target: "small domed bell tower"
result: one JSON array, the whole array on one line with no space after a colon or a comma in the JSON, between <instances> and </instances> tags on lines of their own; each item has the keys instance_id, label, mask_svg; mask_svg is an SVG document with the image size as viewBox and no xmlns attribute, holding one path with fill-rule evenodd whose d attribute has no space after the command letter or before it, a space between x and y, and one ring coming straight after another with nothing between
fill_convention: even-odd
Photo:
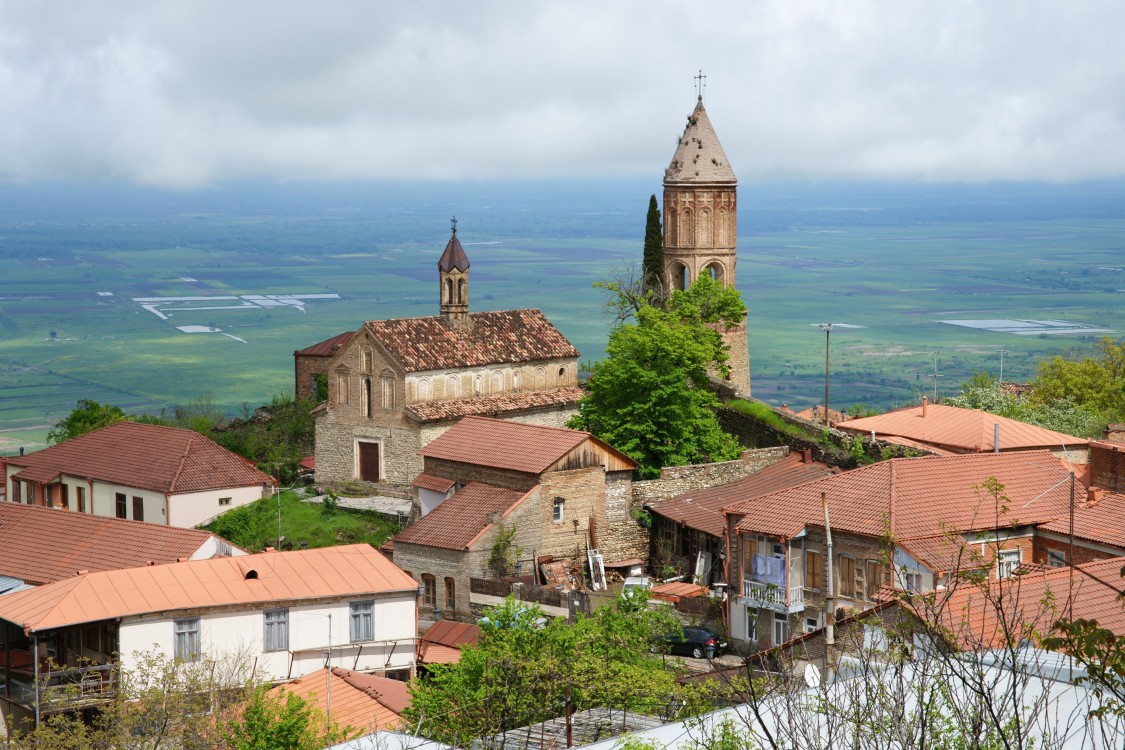
<instances>
[{"instance_id":1,"label":"small domed bell tower","mask_svg":"<svg viewBox=\"0 0 1125 750\"><path fill-rule=\"evenodd\" d=\"M468 287L469 261L457 237L457 221L455 217L451 219L452 231L451 236L438 263L440 290L440 315L458 322L468 316Z\"/></svg>"}]
</instances>

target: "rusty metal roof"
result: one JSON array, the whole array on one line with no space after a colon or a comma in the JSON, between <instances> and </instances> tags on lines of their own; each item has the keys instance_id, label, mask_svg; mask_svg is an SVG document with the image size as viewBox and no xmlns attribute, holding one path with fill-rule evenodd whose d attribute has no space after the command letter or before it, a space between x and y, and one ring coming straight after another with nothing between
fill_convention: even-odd
<instances>
[{"instance_id":1,"label":"rusty metal roof","mask_svg":"<svg viewBox=\"0 0 1125 750\"><path fill-rule=\"evenodd\" d=\"M348 331L295 352L293 356L319 357L330 358L355 335L355 331Z\"/></svg>"},{"instance_id":2,"label":"rusty metal roof","mask_svg":"<svg viewBox=\"0 0 1125 750\"><path fill-rule=\"evenodd\" d=\"M297 601L398 592L417 592L417 583L368 544L353 545L193 561L87 573L0 598L0 617L30 632L103 620L181 610Z\"/></svg>"},{"instance_id":3,"label":"rusty metal roof","mask_svg":"<svg viewBox=\"0 0 1125 750\"><path fill-rule=\"evenodd\" d=\"M8 458L8 465L20 468L18 476L23 479L45 482L64 475L116 484L170 494L175 494L277 483L273 478L257 469L253 464L198 433L191 430L125 421L110 425L27 455Z\"/></svg>"}]
</instances>

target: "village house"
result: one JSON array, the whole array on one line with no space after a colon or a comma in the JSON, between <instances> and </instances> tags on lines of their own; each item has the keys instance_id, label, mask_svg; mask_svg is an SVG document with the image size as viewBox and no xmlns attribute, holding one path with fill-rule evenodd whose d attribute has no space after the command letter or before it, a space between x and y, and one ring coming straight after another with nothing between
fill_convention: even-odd
<instances>
[{"instance_id":1,"label":"village house","mask_svg":"<svg viewBox=\"0 0 1125 750\"><path fill-rule=\"evenodd\" d=\"M578 386L578 352L538 309L469 313L469 264L455 229L438 263L440 315L428 317L368 321L342 344L340 335L311 349L334 352L324 369L328 374L328 400L316 409L316 479L321 482L361 481L406 485L423 469L418 451L465 416L479 415L550 426L562 426L573 413L583 392ZM312 373L308 358L297 364L299 379L307 379L302 366Z\"/></svg>"},{"instance_id":2,"label":"village house","mask_svg":"<svg viewBox=\"0 0 1125 750\"><path fill-rule=\"evenodd\" d=\"M126 421L104 427L36 452L7 458L5 474L9 502L60 508L74 512L180 527L195 527L229 510L257 500L273 491L277 481L242 458L195 431Z\"/></svg>"},{"instance_id":3,"label":"village house","mask_svg":"<svg viewBox=\"0 0 1125 750\"><path fill-rule=\"evenodd\" d=\"M1086 463L1088 440L1068 435L979 410L929 403L924 396L921 405L894 410L883 414L835 423L837 430L874 438L941 455L989 452L1003 452L1047 449L1062 459L1077 463Z\"/></svg>"},{"instance_id":4,"label":"village house","mask_svg":"<svg viewBox=\"0 0 1125 750\"><path fill-rule=\"evenodd\" d=\"M646 501L643 506L651 515L650 559L654 573L662 579L677 575L705 586L726 582L727 524L723 510L726 506L832 474L835 470L811 459L811 451L800 453L791 453L739 480L710 487L693 489L669 498Z\"/></svg>"},{"instance_id":5,"label":"village house","mask_svg":"<svg viewBox=\"0 0 1125 750\"><path fill-rule=\"evenodd\" d=\"M859 611L879 601L881 588L923 592L946 587L961 573L974 570L993 578L1006 578L1028 564L1057 567L1125 554L1125 498L1096 487L1087 490L1065 465L1047 450L893 459L758 497L726 507L732 580L741 582L729 610L731 637L760 649L781 643L796 635L823 627L830 575L837 611ZM827 503L833 543L831 558L827 544L825 507ZM1068 536L1073 499L1074 541Z\"/></svg>"},{"instance_id":6,"label":"village house","mask_svg":"<svg viewBox=\"0 0 1125 750\"><path fill-rule=\"evenodd\" d=\"M586 566L591 549L607 562L643 555L643 538L630 532L637 524L631 517L631 475L636 463L586 432L479 417L467 417L418 452L424 460L424 471L415 484L440 487L449 482L452 493L392 540L394 561L423 584L422 610L452 619L470 615L470 578L495 576L488 563L502 530L511 531L505 554L526 559L550 557Z\"/></svg>"},{"instance_id":7,"label":"village house","mask_svg":"<svg viewBox=\"0 0 1125 750\"><path fill-rule=\"evenodd\" d=\"M417 631L417 583L366 543L336 547L189 561L127 569L79 573L68 578L0 597L0 718L8 729L27 718L95 706L114 696L119 670L134 670L149 651L184 660L243 658L252 660L259 675L270 680L289 680L323 667L326 655L359 670L405 679L413 674Z\"/></svg>"},{"instance_id":8,"label":"village house","mask_svg":"<svg viewBox=\"0 0 1125 750\"><path fill-rule=\"evenodd\" d=\"M13 503L0 503L0 594L71 578L81 571L90 572L217 557L246 555L244 550L207 531L158 525Z\"/></svg>"}]
</instances>

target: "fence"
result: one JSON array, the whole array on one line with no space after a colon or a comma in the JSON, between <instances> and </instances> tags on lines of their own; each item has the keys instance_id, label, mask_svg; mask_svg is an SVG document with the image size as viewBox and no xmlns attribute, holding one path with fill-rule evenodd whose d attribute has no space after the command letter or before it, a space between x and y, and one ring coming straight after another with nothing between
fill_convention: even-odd
<instances>
[{"instance_id":1,"label":"fence","mask_svg":"<svg viewBox=\"0 0 1125 750\"><path fill-rule=\"evenodd\" d=\"M504 581L491 579L470 578L470 591L474 593L499 597L506 597L511 594L521 601L537 603L544 606L557 607L568 607L568 599L573 598L579 600L578 610L589 612L589 597L583 594L573 594L569 597L557 589L537 587Z\"/></svg>"}]
</instances>

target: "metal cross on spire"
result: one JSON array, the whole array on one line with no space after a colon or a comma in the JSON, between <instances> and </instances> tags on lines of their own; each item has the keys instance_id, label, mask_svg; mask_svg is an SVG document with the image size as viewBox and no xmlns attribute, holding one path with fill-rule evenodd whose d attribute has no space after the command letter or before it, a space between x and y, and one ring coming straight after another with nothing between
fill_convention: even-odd
<instances>
[{"instance_id":1,"label":"metal cross on spire","mask_svg":"<svg viewBox=\"0 0 1125 750\"><path fill-rule=\"evenodd\" d=\"M452 233L455 235L457 230L457 225L458 221L454 215L450 220L451 222Z\"/></svg>"},{"instance_id":2,"label":"metal cross on spire","mask_svg":"<svg viewBox=\"0 0 1125 750\"><path fill-rule=\"evenodd\" d=\"M702 74L702 70L700 69L697 75L692 78L696 81L697 93L700 100L702 100L702 94L706 87L706 75Z\"/></svg>"}]
</instances>

